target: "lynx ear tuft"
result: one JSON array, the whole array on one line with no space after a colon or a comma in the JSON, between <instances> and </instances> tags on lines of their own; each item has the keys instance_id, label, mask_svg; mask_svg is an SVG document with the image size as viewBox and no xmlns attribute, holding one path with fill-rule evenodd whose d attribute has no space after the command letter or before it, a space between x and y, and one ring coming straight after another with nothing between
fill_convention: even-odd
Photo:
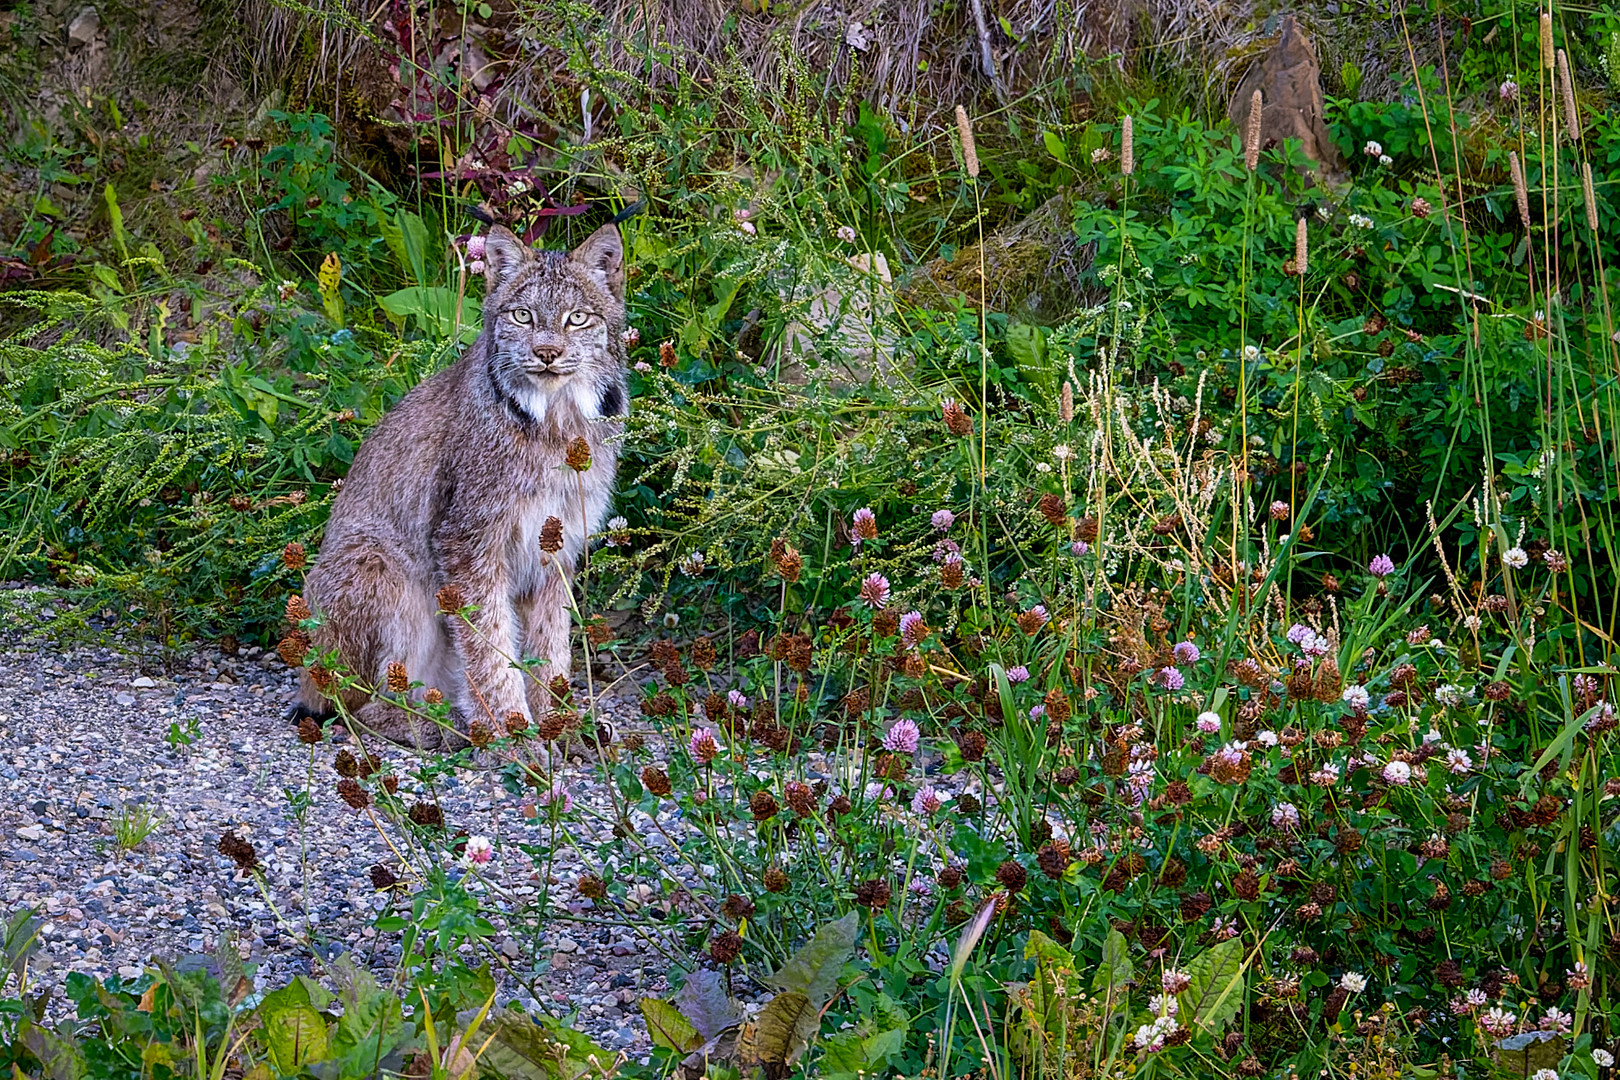
<instances>
[{"instance_id":1,"label":"lynx ear tuft","mask_svg":"<svg viewBox=\"0 0 1620 1080\"><path fill-rule=\"evenodd\" d=\"M571 262L581 267L612 295L622 302L624 298L624 254L622 240L616 225L608 224L599 229L578 246L569 256Z\"/></svg>"},{"instance_id":2,"label":"lynx ear tuft","mask_svg":"<svg viewBox=\"0 0 1620 1080\"><path fill-rule=\"evenodd\" d=\"M495 226L490 231L485 241L484 258L488 291L492 292L501 285L532 258L531 252L513 233L501 226Z\"/></svg>"}]
</instances>

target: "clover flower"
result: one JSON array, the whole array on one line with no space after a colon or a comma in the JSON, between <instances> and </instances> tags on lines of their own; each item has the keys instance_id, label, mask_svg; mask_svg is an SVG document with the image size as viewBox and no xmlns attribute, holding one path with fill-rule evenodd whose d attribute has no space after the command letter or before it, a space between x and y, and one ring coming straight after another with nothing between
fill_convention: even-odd
<instances>
[{"instance_id":1,"label":"clover flower","mask_svg":"<svg viewBox=\"0 0 1620 1080\"><path fill-rule=\"evenodd\" d=\"M1191 984L1191 978L1188 973L1174 969L1166 969L1161 972L1161 988L1166 994L1175 995L1185 991Z\"/></svg>"},{"instance_id":2,"label":"clover flower","mask_svg":"<svg viewBox=\"0 0 1620 1080\"><path fill-rule=\"evenodd\" d=\"M1206 711L1199 714L1195 721L1195 726L1202 734L1216 734L1221 730L1222 722L1220 716L1212 711Z\"/></svg>"},{"instance_id":3,"label":"clover flower","mask_svg":"<svg viewBox=\"0 0 1620 1080\"><path fill-rule=\"evenodd\" d=\"M1360 973L1351 971L1344 974L1339 981L1339 986L1350 993L1359 993L1365 990L1367 985L1367 978Z\"/></svg>"},{"instance_id":4,"label":"clover flower","mask_svg":"<svg viewBox=\"0 0 1620 1080\"><path fill-rule=\"evenodd\" d=\"M912 611L901 615L899 622L899 631L903 642L913 648L926 636L927 630L924 624L922 615L917 611Z\"/></svg>"},{"instance_id":5,"label":"clover flower","mask_svg":"<svg viewBox=\"0 0 1620 1080\"><path fill-rule=\"evenodd\" d=\"M1255 737L1255 740L1263 746L1270 748L1277 746L1279 742L1279 737L1275 732L1268 729L1260 731Z\"/></svg>"},{"instance_id":6,"label":"clover flower","mask_svg":"<svg viewBox=\"0 0 1620 1080\"><path fill-rule=\"evenodd\" d=\"M882 610L887 604L890 594L890 582L882 574L874 572L865 578L860 589L860 599L868 605L872 610Z\"/></svg>"},{"instance_id":7,"label":"clover flower","mask_svg":"<svg viewBox=\"0 0 1620 1080\"><path fill-rule=\"evenodd\" d=\"M731 708L736 709L746 709L749 704L749 699L738 690L733 689L728 692L727 697L728 702Z\"/></svg>"},{"instance_id":8,"label":"clover flower","mask_svg":"<svg viewBox=\"0 0 1620 1080\"><path fill-rule=\"evenodd\" d=\"M1595 1064L1602 1068L1609 1068L1616 1062L1613 1054L1603 1049L1593 1049L1591 1052L1592 1058Z\"/></svg>"},{"instance_id":9,"label":"clover flower","mask_svg":"<svg viewBox=\"0 0 1620 1080\"><path fill-rule=\"evenodd\" d=\"M489 863L492 859L494 851L492 842L486 836L471 836L466 841L463 853L463 859L470 865L481 865Z\"/></svg>"},{"instance_id":10,"label":"clover flower","mask_svg":"<svg viewBox=\"0 0 1620 1080\"><path fill-rule=\"evenodd\" d=\"M1410 782L1412 774L1411 766L1405 762L1399 761L1391 761L1383 768L1382 775L1386 782L1396 785L1405 785Z\"/></svg>"},{"instance_id":11,"label":"clover flower","mask_svg":"<svg viewBox=\"0 0 1620 1080\"><path fill-rule=\"evenodd\" d=\"M1177 664L1190 665L1195 663L1201 658L1201 652L1195 643L1183 640L1174 645L1173 654Z\"/></svg>"},{"instance_id":12,"label":"clover flower","mask_svg":"<svg viewBox=\"0 0 1620 1080\"><path fill-rule=\"evenodd\" d=\"M1539 1026L1543 1030L1555 1030L1563 1034L1570 1034L1572 1027L1573 1015L1559 1010L1556 1006L1548 1009L1542 1018Z\"/></svg>"},{"instance_id":13,"label":"clover flower","mask_svg":"<svg viewBox=\"0 0 1620 1080\"><path fill-rule=\"evenodd\" d=\"M1163 667L1157 672L1156 679L1163 688L1172 691L1181 690L1185 684L1185 677L1176 667Z\"/></svg>"},{"instance_id":14,"label":"clover flower","mask_svg":"<svg viewBox=\"0 0 1620 1080\"><path fill-rule=\"evenodd\" d=\"M954 523L955 515L947 508L934 511L930 519L933 530L941 532L948 531Z\"/></svg>"},{"instance_id":15,"label":"clover flower","mask_svg":"<svg viewBox=\"0 0 1620 1080\"><path fill-rule=\"evenodd\" d=\"M945 796L931 785L923 784L914 795L911 805L914 812L923 816L929 816L940 810L944 804Z\"/></svg>"},{"instance_id":16,"label":"clover flower","mask_svg":"<svg viewBox=\"0 0 1620 1080\"><path fill-rule=\"evenodd\" d=\"M893 788L879 781L871 781L866 784L864 790L864 797L868 800L884 800L892 798L895 793Z\"/></svg>"},{"instance_id":17,"label":"clover flower","mask_svg":"<svg viewBox=\"0 0 1620 1080\"><path fill-rule=\"evenodd\" d=\"M1019 665L1007 670L1006 674L1009 682L1015 684L1027 681L1031 676L1027 667L1023 665Z\"/></svg>"},{"instance_id":18,"label":"clover flower","mask_svg":"<svg viewBox=\"0 0 1620 1080\"><path fill-rule=\"evenodd\" d=\"M1520 89L1517 83L1510 78L1503 81L1498 88L1499 100L1505 103L1513 101L1517 99Z\"/></svg>"},{"instance_id":19,"label":"clover flower","mask_svg":"<svg viewBox=\"0 0 1620 1080\"><path fill-rule=\"evenodd\" d=\"M1366 155L1375 159L1381 157L1384 151L1382 145L1378 142L1374 140L1368 140L1364 146L1363 151Z\"/></svg>"},{"instance_id":20,"label":"clover flower","mask_svg":"<svg viewBox=\"0 0 1620 1080\"><path fill-rule=\"evenodd\" d=\"M1376 577L1381 578L1394 574L1396 568L1389 554L1380 554L1371 560L1368 567L1369 573Z\"/></svg>"},{"instance_id":21,"label":"clover flower","mask_svg":"<svg viewBox=\"0 0 1620 1080\"><path fill-rule=\"evenodd\" d=\"M1502 557L1503 564L1517 570L1525 567L1529 561L1528 553L1521 547L1515 546L1503 552Z\"/></svg>"},{"instance_id":22,"label":"clover flower","mask_svg":"<svg viewBox=\"0 0 1620 1080\"><path fill-rule=\"evenodd\" d=\"M1281 829L1296 829L1300 823L1300 814L1297 808L1292 803L1282 802L1273 807L1271 821L1274 827Z\"/></svg>"},{"instance_id":23,"label":"clover flower","mask_svg":"<svg viewBox=\"0 0 1620 1080\"><path fill-rule=\"evenodd\" d=\"M1448 751L1446 760L1447 768L1451 773L1460 775L1469 772L1473 767L1473 762L1466 750L1454 748Z\"/></svg>"},{"instance_id":24,"label":"clover flower","mask_svg":"<svg viewBox=\"0 0 1620 1080\"><path fill-rule=\"evenodd\" d=\"M1087 554L1089 550L1089 546L1085 541L1075 540L1070 545L1070 550L1072 554L1078 557Z\"/></svg>"},{"instance_id":25,"label":"clover flower","mask_svg":"<svg viewBox=\"0 0 1620 1080\"><path fill-rule=\"evenodd\" d=\"M1352 685L1345 688L1341 696L1342 701L1356 711L1361 711L1367 709L1371 701L1370 692L1362 685Z\"/></svg>"},{"instance_id":26,"label":"clover flower","mask_svg":"<svg viewBox=\"0 0 1620 1080\"><path fill-rule=\"evenodd\" d=\"M1516 1018L1515 1014L1498 1006L1490 1009L1479 1021L1480 1026L1489 1034L1497 1038L1503 1038L1512 1034L1516 1025Z\"/></svg>"},{"instance_id":27,"label":"clover flower","mask_svg":"<svg viewBox=\"0 0 1620 1080\"><path fill-rule=\"evenodd\" d=\"M698 727L692 731L688 745L689 752L697 763L706 765L713 761L719 754L722 748L717 739L713 729L706 727Z\"/></svg>"},{"instance_id":28,"label":"clover flower","mask_svg":"<svg viewBox=\"0 0 1620 1080\"><path fill-rule=\"evenodd\" d=\"M854 537L858 540L864 540L875 539L878 534L875 515L871 508L863 507L856 510L853 515L852 521Z\"/></svg>"},{"instance_id":29,"label":"clover flower","mask_svg":"<svg viewBox=\"0 0 1620 1080\"><path fill-rule=\"evenodd\" d=\"M1340 773L1338 766L1332 763L1326 763L1318 769L1312 772L1309 777L1312 783L1322 787L1333 787L1339 779Z\"/></svg>"},{"instance_id":30,"label":"clover flower","mask_svg":"<svg viewBox=\"0 0 1620 1080\"><path fill-rule=\"evenodd\" d=\"M559 781L550 788L539 793L535 798L536 805L543 807L560 806L560 813L567 814L572 810L573 800L571 795L563 784Z\"/></svg>"},{"instance_id":31,"label":"clover flower","mask_svg":"<svg viewBox=\"0 0 1620 1080\"><path fill-rule=\"evenodd\" d=\"M883 748L892 753L914 754L917 750L920 740L920 730L915 722L906 718L901 718L894 723L884 737L882 744Z\"/></svg>"},{"instance_id":32,"label":"clover flower","mask_svg":"<svg viewBox=\"0 0 1620 1080\"><path fill-rule=\"evenodd\" d=\"M840 225L835 231L836 238L840 241L845 243L852 244L856 242L857 238L857 234L853 226L847 225Z\"/></svg>"}]
</instances>

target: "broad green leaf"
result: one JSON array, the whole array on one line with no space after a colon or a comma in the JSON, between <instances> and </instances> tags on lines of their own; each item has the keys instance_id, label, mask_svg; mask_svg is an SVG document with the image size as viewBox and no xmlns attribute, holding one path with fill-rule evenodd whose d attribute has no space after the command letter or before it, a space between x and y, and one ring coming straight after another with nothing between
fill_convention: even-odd
<instances>
[{"instance_id":1,"label":"broad green leaf","mask_svg":"<svg viewBox=\"0 0 1620 1080\"><path fill-rule=\"evenodd\" d=\"M779 991L803 994L816 1010L820 1009L836 987L844 965L852 958L859 925L859 914L851 912L842 919L823 925L811 940L802 947L775 973L764 981Z\"/></svg>"},{"instance_id":2,"label":"broad green leaf","mask_svg":"<svg viewBox=\"0 0 1620 1080\"><path fill-rule=\"evenodd\" d=\"M1036 959L1060 966L1073 966L1073 955L1041 930L1031 930L1025 951L1025 959Z\"/></svg>"},{"instance_id":3,"label":"broad green leaf","mask_svg":"<svg viewBox=\"0 0 1620 1080\"><path fill-rule=\"evenodd\" d=\"M434 337L448 337L459 326L461 339L469 341L477 335L480 323L479 308L468 299L459 297L455 290L442 286L411 286L379 298L378 303L391 315L398 319L414 318L422 331ZM460 315L457 320L458 302Z\"/></svg>"},{"instance_id":4,"label":"broad green leaf","mask_svg":"<svg viewBox=\"0 0 1620 1080\"><path fill-rule=\"evenodd\" d=\"M1093 990L1103 992L1120 986L1129 981L1133 973L1133 966L1128 954L1128 944L1123 934L1117 930L1111 930L1104 942L1103 955L1093 982Z\"/></svg>"},{"instance_id":5,"label":"broad green leaf","mask_svg":"<svg viewBox=\"0 0 1620 1080\"><path fill-rule=\"evenodd\" d=\"M738 1043L738 1061L746 1070L758 1065L791 1064L799 1058L819 1030L819 1010L803 992L786 991L776 995L760 1012L754 1024L745 1027Z\"/></svg>"},{"instance_id":6,"label":"broad green leaf","mask_svg":"<svg viewBox=\"0 0 1620 1080\"><path fill-rule=\"evenodd\" d=\"M673 1003L654 997L642 997L640 1001L640 1006L651 1040L655 1046L662 1046L682 1054L690 1053L706 1040Z\"/></svg>"},{"instance_id":7,"label":"broad green leaf","mask_svg":"<svg viewBox=\"0 0 1620 1080\"><path fill-rule=\"evenodd\" d=\"M1230 939L1205 950L1192 960L1187 969L1191 983L1181 995L1181 1016L1189 1018L1217 1033L1236 1015L1243 998L1244 949L1239 939Z\"/></svg>"},{"instance_id":8,"label":"broad green leaf","mask_svg":"<svg viewBox=\"0 0 1620 1080\"><path fill-rule=\"evenodd\" d=\"M516 1009L509 1009L497 1019L494 1035L478 1060L479 1074L487 1071L510 1080L571 1080L588 1075L594 1080L608 1080L616 1072L618 1059L582 1033L572 1030L553 1018L542 1016L537 1020Z\"/></svg>"},{"instance_id":9,"label":"broad green leaf","mask_svg":"<svg viewBox=\"0 0 1620 1080\"><path fill-rule=\"evenodd\" d=\"M1046 150L1056 159L1064 164L1068 164L1067 149L1062 139L1054 132L1047 130L1042 135Z\"/></svg>"},{"instance_id":10,"label":"broad green leaf","mask_svg":"<svg viewBox=\"0 0 1620 1080\"><path fill-rule=\"evenodd\" d=\"M83 1080L87 1071L86 1059L76 1040L66 1031L59 1033L27 1019L23 1019L18 1025L18 1041L40 1061L49 1080Z\"/></svg>"},{"instance_id":11,"label":"broad green leaf","mask_svg":"<svg viewBox=\"0 0 1620 1080\"><path fill-rule=\"evenodd\" d=\"M331 1054L326 1022L314 1008L306 1004L260 1009L263 1020L262 1036L270 1055L282 1075L296 1073L306 1064L327 1059Z\"/></svg>"},{"instance_id":12,"label":"broad green leaf","mask_svg":"<svg viewBox=\"0 0 1620 1080\"><path fill-rule=\"evenodd\" d=\"M691 974L674 997L674 1003L682 1015L706 1041L741 1022L741 1014L736 1004L726 992L721 974L713 969L702 969Z\"/></svg>"}]
</instances>

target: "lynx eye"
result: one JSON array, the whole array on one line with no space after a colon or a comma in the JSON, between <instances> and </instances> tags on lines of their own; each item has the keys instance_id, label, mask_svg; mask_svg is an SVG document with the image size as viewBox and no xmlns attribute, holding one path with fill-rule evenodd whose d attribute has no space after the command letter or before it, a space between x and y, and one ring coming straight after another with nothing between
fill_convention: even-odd
<instances>
[{"instance_id":1,"label":"lynx eye","mask_svg":"<svg viewBox=\"0 0 1620 1080\"><path fill-rule=\"evenodd\" d=\"M568 313L565 322L568 327L582 327L588 324L591 320L592 316L589 312L576 310Z\"/></svg>"},{"instance_id":2,"label":"lynx eye","mask_svg":"<svg viewBox=\"0 0 1620 1080\"><path fill-rule=\"evenodd\" d=\"M531 323L532 319L531 313L528 309L522 308L514 308L507 313L515 323L522 325L527 325Z\"/></svg>"}]
</instances>

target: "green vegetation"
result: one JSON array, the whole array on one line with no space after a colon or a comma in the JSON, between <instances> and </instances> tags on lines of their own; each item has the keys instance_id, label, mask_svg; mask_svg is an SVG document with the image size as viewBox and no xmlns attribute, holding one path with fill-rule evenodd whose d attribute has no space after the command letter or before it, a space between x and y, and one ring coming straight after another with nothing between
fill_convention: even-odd
<instances>
[{"instance_id":1,"label":"green vegetation","mask_svg":"<svg viewBox=\"0 0 1620 1080\"><path fill-rule=\"evenodd\" d=\"M656 672L644 687L645 730L594 724L597 686L528 731L479 718L476 747L288 793L372 808L401 853L378 888L402 889L377 931L404 936L393 985L333 1009L327 991L301 982L253 1002L167 969L82 996L76 1031L48 1033L20 1000L1 1016L29 1075L102 1068L71 1038L124 1046L106 1072L364 1075L404 1067L407 1046L439 1073L492 1031L587 1052L565 1025L498 1011L488 969L488 925L466 884L490 858L532 862L542 881L554 850L575 842L576 810L547 744L593 742L600 776L612 786L616 839L592 851L601 869L544 891L521 913L540 926L561 904L679 941L688 959L673 1000L643 1001L657 1075L1611 1076L1619 965L1620 754L1614 744L1620 359L1607 266L1619 255L1608 172L1620 160L1620 121L1608 100L1617 16L1608 11L1555 11L1545 64L1537 9L1510 0L1367 18L1401 42L1403 71L1332 65L1326 125L1349 168L1319 184L1297 141L1253 147L1187 73L1082 62L971 114L970 149L945 111L883 106L853 68L815 71L791 51L701 60L644 37L612 61L594 8L518 13L554 36L570 113L491 121L498 95L419 49L390 21L370 45L397 60L409 118L373 140L286 100L244 121L160 225L111 159L148 160L101 103L97 115L26 123L13 134L5 175L33 200L5 212L18 283L0 296L0 566L94 601L132 596L166 646L225 636L275 641L337 483L369 425L477 332L479 274L465 240L495 214L559 246L630 206L633 413L622 474L622 517L595 552L577 613L581 642ZM451 769L497 769L513 802L550 823L552 844L493 849L432 820L433 793ZM171 1029L127 1033L144 994L172 993ZM776 992L745 1024L722 983L745 978ZM580 1055L477 1068L578 1076ZM668 811L693 828L672 852L644 835ZM48 203L58 185L95 191L72 212ZM709 885L686 893L671 854Z\"/></svg>"}]
</instances>

